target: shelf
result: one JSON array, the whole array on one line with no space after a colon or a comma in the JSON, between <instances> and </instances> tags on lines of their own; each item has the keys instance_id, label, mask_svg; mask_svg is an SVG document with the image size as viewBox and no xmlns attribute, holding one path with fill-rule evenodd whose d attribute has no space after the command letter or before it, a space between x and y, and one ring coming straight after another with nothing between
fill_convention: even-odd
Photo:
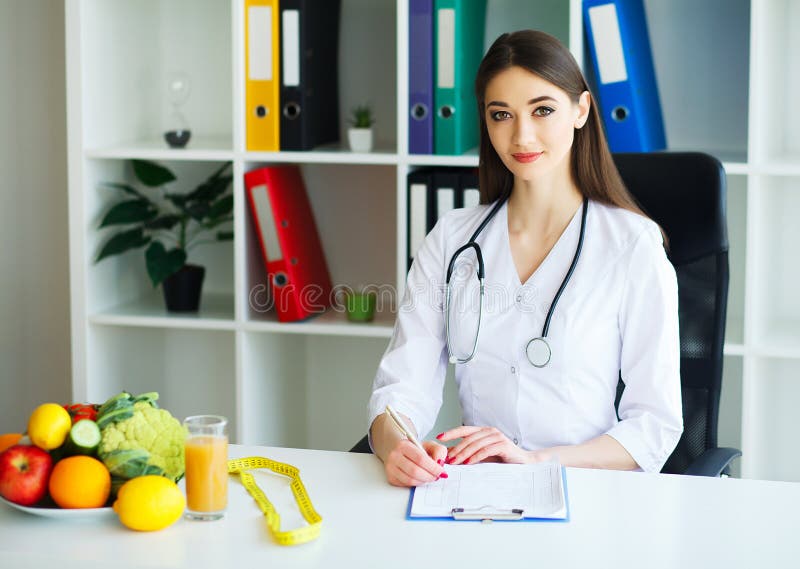
<instances>
[{"instance_id":1,"label":"shelf","mask_svg":"<svg viewBox=\"0 0 800 569\"><path fill-rule=\"evenodd\" d=\"M170 161L174 160L195 161L232 161L234 157L230 139L219 138L191 139L186 148L180 149L169 149L163 140L150 140L118 145L108 148L96 148L86 149L85 158L118 159L141 159Z\"/></svg>"},{"instance_id":2,"label":"shelf","mask_svg":"<svg viewBox=\"0 0 800 569\"><path fill-rule=\"evenodd\" d=\"M770 161L766 163L752 167L753 173L770 176L783 177L800 177L800 155L794 159L787 157Z\"/></svg>"},{"instance_id":3,"label":"shelf","mask_svg":"<svg viewBox=\"0 0 800 569\"><path fill-rule=\"evenodd\" d=\"M390 311L376 314L375 320L369 323L355 323L348 321L344 313L333 310L329 311L305 321L296 323L279 323L274 313L266 313L260 316L253 316L243 327L245 331L332 336L391 338L396 315Z\"/></svg>"},{"instance_id":4,"label":"shelf","mask_svg":"<svg viewBox=\"0 0 800 569\"><path fill-rule=\"evenodd\" d=\"M245 160L251 162L282 163L335 164L370 165L397 165L399 156L391 148L378 146L370 153L357 153L344 146L338 144L320 147L311 151L295 152L246 152L242 155Z\"/></svg>"},{"instance_id":5,"label":"shelf","mask_svg":"<svg viewBox=\"0 0 800 569\"><path fill-rule=\"evenodd\" d=\"M775 322L769 322L766 327L764 338L757 338L754 344L754 350L756 354L769 357L793 359L800 359L800 320L783 320Z\"/></svg>"},{"instance_id":6,"label":"shelf","mask_svg":"<svg viewBox=\"0 0 800 569\"><path fill-rule=\"evenodd\" d=\"M177 416L209 411L230 416L233 438L249 443L345 450L363 434L365 405L376 370L394 330L397 291L406 275L407 173L419 167L478 167L478 148L459 156L408 154L408 0L343 0L339 32L338 103L328 110L340 116L340 142L301 152L251 152L246 149L244 2L240 0L68 0L67 5L67 52L70 147L70 215L74 391L87 400L103 400L120 390L160 392L165 406ZM793 30L800 8L796 0L644 0L670 152L700 151L718 158L726 172L730 275L719 443L743 448L742 470L747 476L800 480L800 459L784 452L799 427L792 404L800 394L800 298L794 291L800 276L794 245L800 238L800 127L800 114L793 112L793 94L800 90L800 74L790 72L800 53L800 35ZM170 191L190 191L224 162L232 162L236 240L196 248L189 259L207 269L200 312L193 314L166 313L160 289L152 289L141 249L93 263L111 231L97 227L110 205L126 197L103 182L134 180L130 159L156 160L178 175ZM270 164L296 164L301 169L333 284L339 289L377 285L385 298L373 323L350 323L340 307L299 323L280 323L259 294L268 281L241 174ZM535 26L567 43L580 64L585 56L581 0L487 0L484 51L502 33ZM194 136L185 149L168 149L161 133L172 125L166 86L177 71L191 79L191 95L181 109ZM353 106L370 103L376 118L373 152L353 153L347 143L347 118ZM437 425L443 429L461 422L452 365L448 371L443 409Z\"/></svg>"},{"instance_id":7,"label":"shelf","mask_svg":"<svg viewBox=\"0 0 800 569\"><path fill-rule=\"evenodd\" d=\"M168 313L165 308L163 298L159 295L154 295L121 305L89 316L89 322L93 324L116 326L131 326L176 329L219 330L235 330L234 311L234 300L231 295L217 294L204 294L202 298L199 313Z\"/></svg>"},{"instance_id":8,"label":"shelf","mask_svg":"<svg viewBox=\"0 0 800 569\"><path fill-rule=\"evenodd\" d=\"M477 149L473 149L464 154L459 156L447 155L410 155L403 157L403 161L414 166L444 166L477 167L479 158Z\"/></svg>"},{"instance_id":9,"label":"shelf","mask_svg":"<svg viewBox=\"0 0 800 569\"><path fill-rule=\"evenodd\" d=\"M726 356L742 356L746 355L747 349L743 344L739 343L733 343L725 342L723 349L723 354Z\"/></svg>"}]
</instances>

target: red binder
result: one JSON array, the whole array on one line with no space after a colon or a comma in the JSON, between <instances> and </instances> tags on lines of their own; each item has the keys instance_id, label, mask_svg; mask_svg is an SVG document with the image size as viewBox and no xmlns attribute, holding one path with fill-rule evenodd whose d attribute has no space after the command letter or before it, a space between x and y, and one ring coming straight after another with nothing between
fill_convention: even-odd
<instances>
[{"instance_id":1,"label":"red binder","mask_svg":"<svg viewBox=\"0 0 800 569\"><path fill-rule=\"evenodd\" d=\"M280 322L294 322L323 312L332 304L332 284L311 208L299 168L295 166L267 166L245 173L245 186L256 230L260 243L271 288L273 302Z\"/></svg>"}]
</instances>

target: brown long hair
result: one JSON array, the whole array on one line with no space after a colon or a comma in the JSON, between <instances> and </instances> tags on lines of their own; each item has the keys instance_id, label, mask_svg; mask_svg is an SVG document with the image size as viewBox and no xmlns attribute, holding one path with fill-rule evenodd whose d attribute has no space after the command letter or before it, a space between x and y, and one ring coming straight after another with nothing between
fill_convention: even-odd
<instances>
[{"instance_id":1,"label":"brown long hair","mask_svg":"<svg viewBox=\"0 0 800 569\"><path fill-rule=\"evenodd\" d=\"M485 113L485 94L487 83L500 72L513 66L519 66L535 74L565 91L575 105L584 91L591 93L577 63L569 51L558 39L544 32L532 30L523 30L501 35L491 46L480 64L475 81L475 85L480 125L479 186L482 203L490 203L501 197L509 195L513 186L513 175L503 163L491 143L487 129ZM584 197L609 205L617 206L645 216L625 186L611 156L605 137L595 101L592 97L588 119L582 128L576 129L570 159L570 170L577 187Z\"/></svg>"}]
</instances>

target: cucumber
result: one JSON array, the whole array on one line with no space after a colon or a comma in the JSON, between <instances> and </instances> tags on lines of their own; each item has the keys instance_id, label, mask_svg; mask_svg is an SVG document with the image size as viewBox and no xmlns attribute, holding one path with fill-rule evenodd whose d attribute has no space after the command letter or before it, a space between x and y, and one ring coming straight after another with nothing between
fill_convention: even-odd
<instances>
[{"instance_id":1,"label":"cucumber","mask_svg":"<svg viewBox=\"0 0 800 569\"><path fill-rule=\"evenodd\" d=\"M67 454L71 456L77 454L95 456L101 440L101 432L99 426L93 421L88 419L84 419L76 422L72 427L68 435L66 443Z\"/></svg>"}]
</instances>

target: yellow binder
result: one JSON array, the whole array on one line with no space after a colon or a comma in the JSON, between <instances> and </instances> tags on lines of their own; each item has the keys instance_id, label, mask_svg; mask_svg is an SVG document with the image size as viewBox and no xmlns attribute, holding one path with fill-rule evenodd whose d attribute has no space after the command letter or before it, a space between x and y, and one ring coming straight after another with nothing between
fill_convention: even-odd
<instances>
[{"instance_id":1,"label":"yellow binder","mask_svg":"<svg viewBox=\"0 0 800 569\"><path fill-rule=\"evenodd\" d=\"M279 90L280 86L279 51L279 0L245 0L245 48L246 148L251 151L278 151L280 146L280 110Z\"/></svg>"}]
</instances>

